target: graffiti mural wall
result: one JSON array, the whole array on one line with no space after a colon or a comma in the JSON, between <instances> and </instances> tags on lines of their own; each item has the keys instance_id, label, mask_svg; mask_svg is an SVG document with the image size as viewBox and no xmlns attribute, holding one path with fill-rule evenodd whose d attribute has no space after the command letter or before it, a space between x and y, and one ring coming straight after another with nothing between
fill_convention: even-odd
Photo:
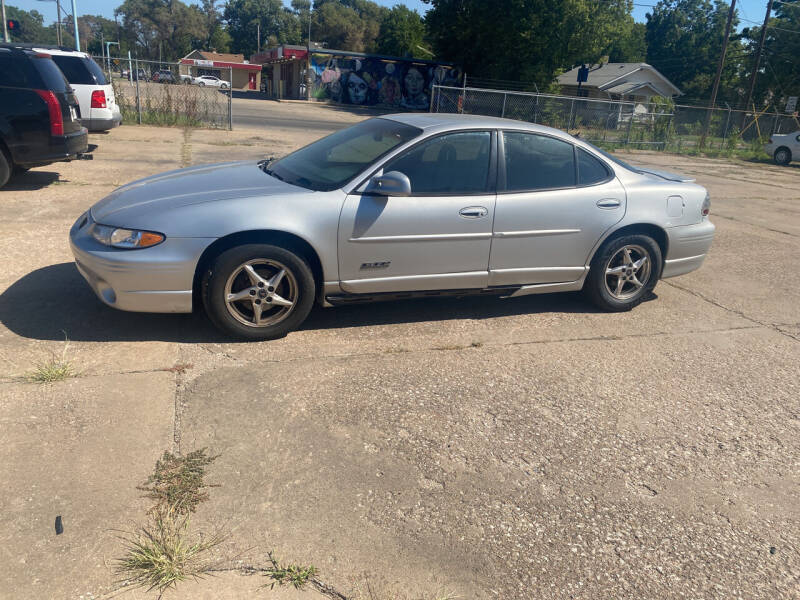
<instances>
[{"instance_id":1,"label":"graffiti mural wall","mask_svg":"<svg viewBox=\"0 0 800 600\"><path fill-rule=\"evenodd\" d=\"M312 52L312 68L315 78L312 95L318 99L326 99L347 104L397 107L406 110L428 110L432 85L461 85L461 71L453 66L428 62L357 55Z\"/></svg>"}]
</instances>

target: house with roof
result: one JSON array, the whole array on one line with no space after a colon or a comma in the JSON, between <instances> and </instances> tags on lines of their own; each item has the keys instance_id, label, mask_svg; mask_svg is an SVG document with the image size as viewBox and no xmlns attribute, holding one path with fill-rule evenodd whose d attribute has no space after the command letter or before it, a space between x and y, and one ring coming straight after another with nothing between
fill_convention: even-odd
<instances>
[{"instance_id":1,"label":"house with roof","mask_svg":"<svg viewBox=\"0 0 800 600\"><path fill-rule=\"evenodd\" d=\"M562 94L597 99L633 102L639 111L639 106L646 107L652 97L656 96L671 98L682 94L679 88L653 67L646 63L600 63L589 67L586 81L578 85L578 76L581 66L577 66L559 76L556 82L561 86Z\"/></svg>"},{"instance_id":2,"label":"house with roof","mask_svg":"<svg viewBox=\"0 0 800 600\"><path fill-rule=\"evenodd\" d=\"M180 60L179 72L181 76L197 77L203 75L211 75L223 80L230 81L232 89L245 90L259 90L262 68L260 64L252 64L241 54L228 54L205 51L195 50Z\"/></svg>"}]
</instances>

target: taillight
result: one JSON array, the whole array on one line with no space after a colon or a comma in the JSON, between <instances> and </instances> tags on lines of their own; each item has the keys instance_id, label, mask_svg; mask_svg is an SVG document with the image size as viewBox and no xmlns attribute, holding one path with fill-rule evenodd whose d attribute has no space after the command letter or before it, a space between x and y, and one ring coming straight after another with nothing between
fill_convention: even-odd
<instances>
[{"instance_id":1,"label":"taillight","mask_svg":"<svg viewBox=\"0 0 800 600\"><path fill-rule=\"evenodd\" d=\"M107 108L105 92L102 90L94 90L91 95L91 108Z\"/></svg>"},{"instance_id":2,"label":"taillight","mask_svg":"<svg viewBox=\"0 0 800 600\"><path fill-rule=\"evenodd\" d=\"M703 202L701 210L701 213L704 217L709 215L710 211L711 202L709 193L707 194Z\"/></svg>"},{"instance_id":3,"label":"taillight","mask_svg":"<svg viewBox=\"0 0 800 600\"><path fill-rule=\"evenodd\" d=\"M64 135L63 120L61 106L53 91L47 90L35 90L38 95L44 100L48 108L50 123L50 132L52 136L60 136Z\"/></svg>"}]
</instances>

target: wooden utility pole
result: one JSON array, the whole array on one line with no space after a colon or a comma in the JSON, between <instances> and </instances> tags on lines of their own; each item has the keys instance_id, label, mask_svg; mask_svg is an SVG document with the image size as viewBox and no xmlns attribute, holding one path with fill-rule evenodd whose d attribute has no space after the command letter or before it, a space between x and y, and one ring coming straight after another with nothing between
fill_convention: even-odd
<instances>
[{"instance_id":1,"label":"wooden utility pole","mask_svg":"<svg viewBox=\"0 0 800 600\"><path fill-rule=\"evenodd\" d=\"M770 17L773 0L769 0L758 46L756 56L751 75L748 91L744 105L744 109L740 125L740 129L744 127L746 116L747 108L751 101L757 76L758 70L760 66L760 61L764 46L767 30L768 22Z\"/></svg>"},{"instance_id":2,"label":"wooden utility pole","mask_svg":"<svg viewBox=\"0 0 800 600\"><path fill-rule=\"evenodd\" d=\"M722 71L726 55L732 21L735 11L736 0L732 0L727 20L723 42L722 50L717 69L705 125L700 142L700 149L705 146L706 139L710 125L713 109L715 105Z\"/></svg>"}]
</instances>

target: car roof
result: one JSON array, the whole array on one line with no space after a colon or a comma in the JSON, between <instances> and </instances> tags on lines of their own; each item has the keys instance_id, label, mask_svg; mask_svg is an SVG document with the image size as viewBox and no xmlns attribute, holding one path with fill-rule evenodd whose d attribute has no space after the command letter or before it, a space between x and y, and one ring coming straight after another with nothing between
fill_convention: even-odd
<instances>
[{"instance_id":1,"label":"car roof","mask_svg":"<svg viewBox=\"0 0 800 600\"><path fill-rule=\"evenodd\" d=\"M62 46L46 44L26 43L22 44L15 44L15 46L53 55L76 56L85 58L89 55L84 52L76 50L72 48Z\"/></svg>"},{"instance_id":2,"label":"car roof","mask_svg":"<svg viewBox=\"0 0 800 600\"><path fill-rule=\"evenodd\" d=\"M445 113L396 113L383 116L382 118L390 119L410 125L424 130L433 129L442 131L466 128L513 129L542 133L565 138L572 138L569 134L561 130L545 126L527 122L503 118L478 115Z\"/></svg>"}]
</instances>

